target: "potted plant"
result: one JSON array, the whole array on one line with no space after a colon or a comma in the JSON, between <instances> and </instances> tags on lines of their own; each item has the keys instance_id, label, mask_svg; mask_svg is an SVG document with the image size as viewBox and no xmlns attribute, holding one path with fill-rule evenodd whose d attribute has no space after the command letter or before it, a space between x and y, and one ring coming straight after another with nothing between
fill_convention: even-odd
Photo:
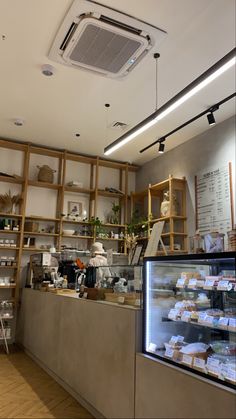
<instances>
[{"instance_id":1,"label":"potted plant","mask_svg":"<svg viewBox=\"0 0 236 419\"><path fill-rule=\"evenodd\" d=\"M112 220L113 222L111 223L115 224L119 224L119 216L121 208L121 206L120 205L115 203L114 201L112 204L112 209L113 215Z\"/></svg>"}]
</instances>

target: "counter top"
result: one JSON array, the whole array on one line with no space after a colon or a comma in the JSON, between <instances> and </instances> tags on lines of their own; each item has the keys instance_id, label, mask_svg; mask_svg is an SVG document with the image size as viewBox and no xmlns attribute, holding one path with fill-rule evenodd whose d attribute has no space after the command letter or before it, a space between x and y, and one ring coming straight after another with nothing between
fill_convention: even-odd
<instances>
[{"instance_id":1,"label":"counter top","mask_svg":"<svg viewBox=\"0 0 236 419\"><path fill-rule=\"evenodd\" d=\"M142 310L142 308L125 304L121 304L107 301L103 300L95 300L82 298L78 298L78 293L74 292L66 293L55 293L48 291L50 292L43 292L39 290L36 290L29 288L24 289L30 292L34 292L42 294L52 295L56 297L69 298L76 299L77 301L85 303L102 304L102 305L116 307L120 309L137 310Z\"/></svg>"}]
</instances>

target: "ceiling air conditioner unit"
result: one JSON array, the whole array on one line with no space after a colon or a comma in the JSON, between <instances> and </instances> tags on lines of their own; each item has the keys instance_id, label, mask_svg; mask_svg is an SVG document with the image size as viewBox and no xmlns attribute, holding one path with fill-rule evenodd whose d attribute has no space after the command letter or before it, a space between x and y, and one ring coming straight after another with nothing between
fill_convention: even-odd
<instances>
[{"instance_id":1,"label":"ceiling air conditioner unit","mask_svg":"<svg viewBox=\"0 0 236 419\"><path fill-rule=\"evenodd\" d=\"M166 34L166 32L142 21L112 9L106 7L92 1L84 0L74 0L72 5L63 21L59 29L49 52L49 58L54 61L70 66L86 69L108 77L117 78L122 77L128 74L152 48L157 46Z\"/></svg>"}]
</instances>

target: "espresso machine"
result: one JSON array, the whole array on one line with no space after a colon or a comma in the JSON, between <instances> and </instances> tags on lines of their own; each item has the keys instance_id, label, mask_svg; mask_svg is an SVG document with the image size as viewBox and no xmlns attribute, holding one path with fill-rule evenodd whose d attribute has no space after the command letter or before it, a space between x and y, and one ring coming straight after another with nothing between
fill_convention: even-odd
<instances>
[{"instance_id":1,"label":"espresso machine","mask_svg":"<svg viewBox=\"0 0 236 419\"><path fill-rule=\"evenodd\" d=\"M54 254L42 252L43 253L32 254L30 257L30 273L25 287L37 289L41 288L45 284L55 284L56 280L60 280L60 275L58 275L59 259L59 254Z\"/></svg>"}]
</instances>

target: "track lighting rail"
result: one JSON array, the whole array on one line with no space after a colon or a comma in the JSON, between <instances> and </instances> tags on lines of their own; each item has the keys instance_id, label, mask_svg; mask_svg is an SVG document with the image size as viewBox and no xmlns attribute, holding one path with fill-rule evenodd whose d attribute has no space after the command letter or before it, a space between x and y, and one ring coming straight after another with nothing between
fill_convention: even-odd
<instances>
[{"instance_id":1,"label":"track lighting rail","mask_svg":"<svg viewBox=\"0 0 236 419\"><path fill-rule=\"evenodd\" d=\"M140 153L142 153L155 145L159 143L162 143L168 137L172 135L176 132L190 124L205 115L209 113L209 112L212 113L219 109L219 107L236 96L236 92L234 92L234 93L223 99L219 102L207 109L190 119L179 126L173 130L159 138L141 150L140 149Z\"/></svg>"}]
</instances>

